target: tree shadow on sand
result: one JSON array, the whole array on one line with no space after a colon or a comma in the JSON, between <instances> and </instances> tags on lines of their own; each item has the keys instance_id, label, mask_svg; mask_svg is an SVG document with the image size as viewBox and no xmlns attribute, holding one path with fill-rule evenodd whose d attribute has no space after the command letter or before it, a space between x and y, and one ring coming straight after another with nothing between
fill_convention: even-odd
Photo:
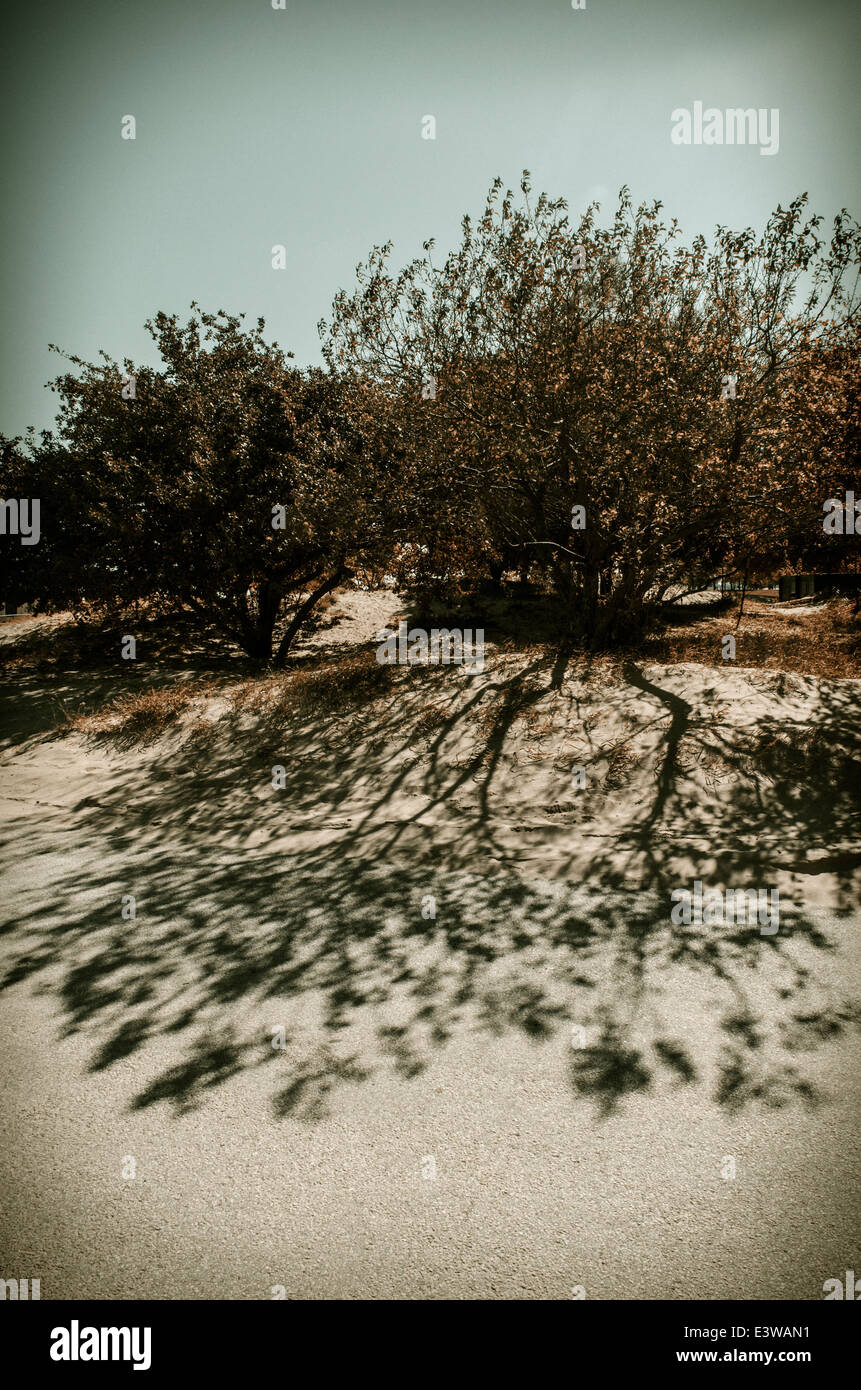
<instances>
[{"instance_id":1,"label":"tree shadow on sand","mask_svg":"<svg viewBox=\"0 0 861 1390\"><path fill-rule=\"evenodd\" d=\"M854 908L853 881L861 856L850 846L860 798L849 760L858 755L859 700L850 682L821 687L814 720L791 722L798 689L773 676L774 717L740 729L716 718L707 687L696 704L673 690L672 680L628 662L615 676L611 697L626 738L648 738L647 796L609 774L590 802L594 814L615 786L629 813L610 838L592 838L576 804L525 826L523 805L511 811L510 786L540 742L549 707L576 750L556 757L567 779L573 762L611 766L618 727L601 744L591 689L606 691L607 671L581 663L573 684L562 660L538 654L471 677L445 668L406 669L357 687L333 710L286 685L268 704L236 699L215 723L193 723L139 756L117 750L114 780L70 812L75 857L55 855L58 819L12 826L11 849L45 860L40 882L20 888L4 931L3 988L27 978L62 1006L66 1030L92 1042L91 1071L105 1071L162 1038L177 1055L130 1100L139 1109L164 1101L184 1113L233 1075L264 1066L272 1076L274 1114L316 1120L340 1085L358 1085L382 1066L408 1077L419 1075L457 1034L520 1032L537 1046L564 1039L562 1062L574 1091L609 1116L627 1097L662 1086L708 1085L715 1102L732 1112L750 1105L817 1104L823 1097L803 1068L803 1058L860 1025L857 1004L831 993L822 976L836 943L803 900L788 904L776 935L762 935L756 925L705 926L670 922L671 892L698 877L716 883L768 887L778 869L801 877L834 874L842 912ZM689 991L714 1020L711 1052L700 1048L695 1019L682 1027L666 995L684 999ZM534 833L553 846L553 873L523 858ZM713 805L698 795L703 775L722 782L718 834ZM134 919L121 919L121 901L136 898ZM275 763L284 769L282 788L271 785Z\"/></svg>"}]
</instances>

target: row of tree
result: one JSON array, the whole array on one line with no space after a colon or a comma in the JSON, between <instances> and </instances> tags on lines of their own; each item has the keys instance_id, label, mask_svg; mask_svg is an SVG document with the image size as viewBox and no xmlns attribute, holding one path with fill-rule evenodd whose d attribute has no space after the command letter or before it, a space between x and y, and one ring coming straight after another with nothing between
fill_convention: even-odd
<instances>
[{"instance_id":1,"label":"row of tree","mask_svg":"<svg viewBox=\"0 0 861 1390\"><path fill-rule=\"evenodd\" d=\"M432 243L398 274L390 270L391 245L376 248L321 327L326 368L304 370L240 318L193 309L187 324L161 312L147 325L159 350L158 368L69 358L70 369L52 384L61 402L54 430L1 441L0 496L41 499L41 542L25 547L3 539L1 587L48 608L116 608L137 601L195 612L258 659L282 661L319 598L350 575L394 573L406 590L448 602L512 569L542 582L569 634L596 646L637 636L675 586L692 587L721 570L755 575L802 559L840 568L848 557L844 539L823 534L823 504L859 477L859 305L857 290L861 229L842 211L827 243L801 197L773 214L762 234L718 230L685 246L657 203L634 209L624 189L612 225L601 227L594 206L572 227L564 202L533 197L525 175L519 200L495 182L478 222L464 218L461 244L437 267Z\"/></svg>"}]
</instances>

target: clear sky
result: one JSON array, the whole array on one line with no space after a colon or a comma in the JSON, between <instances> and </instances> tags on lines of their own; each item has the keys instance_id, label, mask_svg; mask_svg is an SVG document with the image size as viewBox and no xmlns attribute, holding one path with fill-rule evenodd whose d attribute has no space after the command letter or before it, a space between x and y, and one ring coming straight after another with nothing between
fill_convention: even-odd
<instances>
[{"instance_id":1,"label":"clear sky","mask_svg":"<svg viewBox=\"0 0 861 1390\"><path fill-rule=\"evenodd\" d=\"M317 322L373 244L394 239L398 265L420 251L422 239L435 235L441 254L457 239L461 214L478 211L496 174L515 188L523 168L531 169L535 189L566 198L574 212L596 197L610 214L619 186L628 183L636 201L659 197L689 236L720 224L760 226L772 208L805 190L828 220L844 205L858 218L861 7L857 0L590 0L577 12L568 0L287 0L283 11L261 0L39 0L7 4L0 86L3 150L1 432L12 434L51 423L57 399L43 385L62 368L48 342L93 359L101 347L117 358L153 361L143 323L159 309L184 313L191 302L267 319L267 333L303 363L320 361ZM698 102L715 107L779 108L780 146L772 157L753 146L673 145L671 111ZM287 246L286 270L273 270L270 249ZM121 139L122 117L136 118L136 140ZM436 140L421 139L425 115L436 118Z\"/></svg>"}]
</instances>

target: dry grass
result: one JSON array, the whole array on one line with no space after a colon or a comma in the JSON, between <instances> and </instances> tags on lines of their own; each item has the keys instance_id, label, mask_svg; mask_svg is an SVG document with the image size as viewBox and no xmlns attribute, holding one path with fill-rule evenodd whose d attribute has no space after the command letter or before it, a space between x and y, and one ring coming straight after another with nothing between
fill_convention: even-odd
<instances>
[{"instance_id":1,"label":"dry grass","mask_svg":"<svg viewBox=\"0 0 861 1390\"><path fill-rule=\"evenodd\" d=\"M808 674L827 679L861 678L861 615L855 614L852 599L833 599L821 607L801 609L792 614L776 612L772 605L747 600L742 618L737 627L738 609L734 607L714 616L698 616L687 622L683 620L660 634L647 638L637 652L643 659L663 664L686 662L718 666L744 666ZM731 634L736 641L735 662L723 662L721 654L722 638Z\"/></svg>"},{"instance_id":2,"label":"dry grass","mask_svg":"<svg viewBox=\"0 0 861 1390\"><path fill-rule=\"evenodd\" d=\"M291 721L313 715L345 715L389 692L392 682L391 669L377 662L374 653L361 652L314 667L232 683L224 680L186 681L152 688L139 694L124 694L95 712L80 712L68 717L64 730L124 744L147 743L178 723L182 716L192 714L192 707L217 697L228 702L227 711L232 716L250 715L273 729ZM212 727L206 718L188 721L187 732L194 738L205 740Z\"/></svg>"},{"instance_id":3,"label":"dry grass","mask_svg":"<svg viewBox=\"0 0 861 1390\"><path fill-rule=\"evenodd\" d=\"M268 719L316 713L346 713L389 692L392 684L392 669L377 662L374 652L363 651L313 667L299 669L286 674L249 680L231 689L230 696L233 708L238 712L264 716Z\"/></svg>"},{"instance_id":4,"label":"dry grass","mask_svg":"<svg viewBox=\"0 0 861 1390\"><path fill-rule=\"evenodd\" d=\"M430 739L442 729L451 716L451 709L443 706L430 706L420 712L413 725L413 732L415 736L424 739Z\"/></svg>"},{"instance_id":5,"label":"dry grass","mask_svg":"<svg viewBox=\"0 0 861 1390\"><path fill-rule=\"evenodd\" d=\"M629 748L626 743L614 747L610 753L607 770L604 780L604 789L609 790L616 790L629 784L631 771L636 765L638 760L636 753Z\"/></svg>"},{"instance_id":6,"label":"dry grass","mask_svg":"<svg viewBox=\"0 0 861 1390\"><path fill-rule=\"evenodd\" d=\"M157 738L184 713L198 692L195 687L178 684L154 688L142 693L122 696L95 712L80 712L69 717L65 731L81 733L91 737L141 743L149 742Z\"/></svg>"}]
</instances>

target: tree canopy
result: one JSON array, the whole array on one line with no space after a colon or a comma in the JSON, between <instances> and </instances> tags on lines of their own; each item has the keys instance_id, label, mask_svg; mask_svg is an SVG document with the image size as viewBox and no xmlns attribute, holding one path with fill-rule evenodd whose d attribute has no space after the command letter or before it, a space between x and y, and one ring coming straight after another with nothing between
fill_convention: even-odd
<instances>
[{"instance_id":1,"label":"tree canopy","mask_svg":"<svg viewBox=\"0 0 861 1390\"><path fill-rule=\"evenodd\" d=\"M815 537L827 491L857 463L859 228L842 211L827 245L801 197L773 214L761 235L718 227L712 246L701 236L683 246L677 222L664 223L659 202L634 208L624 189L612 225L599 227L595 205L571 226L565 202L533 197L525 174L519 202L496 181L478 223L464 218L461 244L436 267L431 243L397 275L390 272L391 245L376 248L358 272L358 289L337 296L325 343L329 366L370 380L398 402L414 466L407 485L422 500L415 510L426 573L451 577L477 566L491 569L525 555L548 576L576 631L591 640L612 640L640 627L669 586L770 558L802 533Z\"/></svg>"},{"instance_id":2,"label":"tree canopy","mask_svg":"<svg viewBox=\"0 0 861 1390\"><path fill-rule=\"evenodd\" d=\"M5 442L5 481L43 497L44 548L16 558L28 570L13 582L50 607L85 601L109 607L143 599L163 608L185 607L213 624L255 658L269 659L276 622L292 602L295 613L274 654L282 661L312 602L338 583L356 564L371 563L384 535L380 522L380 460L374 453L365 417L366 397L322 370L299 372L277 346L264 342L262 321L249 331L236 316L204 313L195 306L187 323L161 312L148 325L163 363L160 369L116 363L105 354L97 365L70 358L74 368L53 383L62 401L55 429L34 440Z\"/></svg>"},{"instance_id":3,"label":"tree canopy","mask_svg":"<svg viewBox=\"0 0 861 1390\"><path fill-rule=\"evenodd\" d=\"M161 358L159 367L69 357L70 369L53 382L61 404L54 429L1 443L0 492L42 499L41 543L3 548L4 587L48 607L119 607L137 600L196 612L260 660L281 660L321 596L357 570L394 572L408 589L449 599L512 568L541 579L570 635L597 646L640 634L670 591L706 581L720 570L754 574L813 555L839 568L846 554L822 528L822 505L859 475L859 305L857 286L861 230L843 210L826 238L802 195L772 214L761 233L720 228L687 244L657 202L634 207L626 189L608 226L594 204L573 224L564 200L534 199L525 173L518 198L495 181L478 221L463 218L461 242L437 266L431 242L399 272L391 271L392 244L374 248L321 327L326 368L299 369L257 323L193 306L187 322L161 311L147 325Z\"/></svg>"}]
</instances>

